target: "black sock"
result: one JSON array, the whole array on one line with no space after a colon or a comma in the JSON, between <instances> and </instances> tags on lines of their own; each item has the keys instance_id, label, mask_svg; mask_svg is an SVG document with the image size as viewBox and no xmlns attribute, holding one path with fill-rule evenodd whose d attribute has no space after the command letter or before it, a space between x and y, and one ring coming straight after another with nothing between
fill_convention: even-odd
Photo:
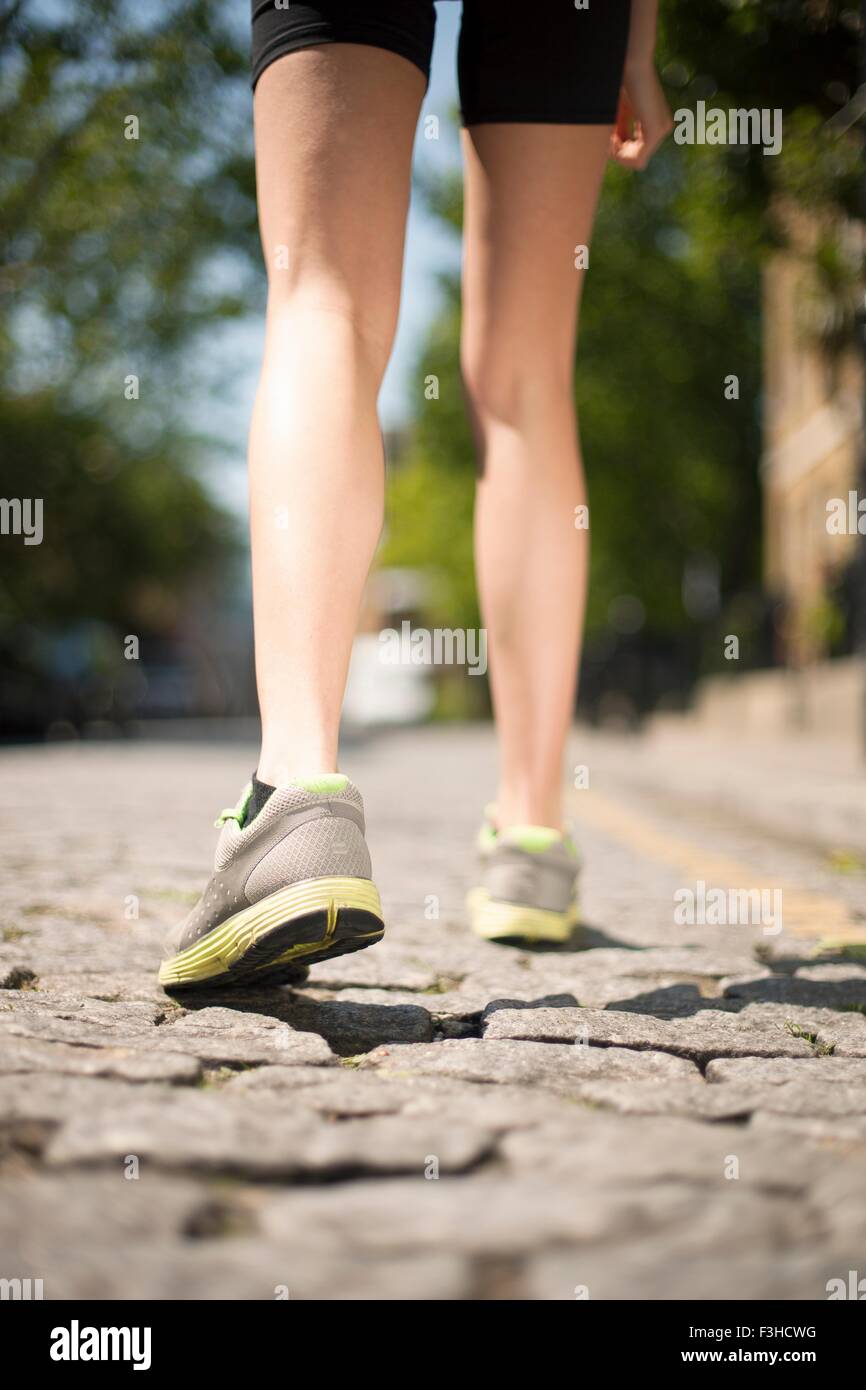
<instances>
[{"instance_id":1,"label":"black sock","mask_svg":"<svg viewBox=\"0 0 866 1390\"><path fill-rule=\"evenodd\" d=\"M252 794L249 801L244 824L249 824L262 809L275 790L273 786L259 781L254 773L252 779Z\"/></svg>"}]
</instances>

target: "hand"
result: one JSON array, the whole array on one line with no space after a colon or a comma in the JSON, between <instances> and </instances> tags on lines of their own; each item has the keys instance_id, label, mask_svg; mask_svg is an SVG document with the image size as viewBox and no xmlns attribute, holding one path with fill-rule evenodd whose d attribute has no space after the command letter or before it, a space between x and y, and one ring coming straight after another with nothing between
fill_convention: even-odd
<instances>
[{"instance_id":1,"label":"hand","mask_svg":"<svg viewBox=\"0 0 866 1390\"><path fill-rule=\"evenodd\" d=\"M627 67L621 91L616 123L610 140L610 158L625 167L639 170L645 168L655 150L674 128L669 107L653 63L649 61L632 68Z\"/></svg>"}]
</instances>

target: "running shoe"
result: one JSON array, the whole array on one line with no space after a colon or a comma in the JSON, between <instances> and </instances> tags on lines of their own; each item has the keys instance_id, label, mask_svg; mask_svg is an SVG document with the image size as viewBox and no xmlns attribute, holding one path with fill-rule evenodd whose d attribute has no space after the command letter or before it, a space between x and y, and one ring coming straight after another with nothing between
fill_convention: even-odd
<instances>
[{"instance_id":1,"label":"running shoe","mask_svg":"<svg viewBox=\"0 0 866 1390\"><path fill-rule=\"evenodd\" d=\"M258 983L278 984L305 974L304 966L368 946L383 938L384 927L379 896L372 881L361 794L342 774L328 774L277 788L249 824L246 820L252 789L249 784L236 807L222 812L215 825L221 829L212 876L196 906L169 937L159 979L166 990Z\"/></svg>"},{"instance_id":2,"label":"running shoe","mask_svg":"<svg viewBox=\"0 0 866 1390\"><path fill-rule=\"evenodd\" d=\"M498 832L495 826L495 808L488 807L477 841L480 869L479 884L469 892L467 902L472 928L477 935L489 940L519 939L537 942L564 943L571 938L578 924L577 881L580 866L577 850L571 838L554 829L534 825L517 826Z\"/></svg>"}]
</instances>

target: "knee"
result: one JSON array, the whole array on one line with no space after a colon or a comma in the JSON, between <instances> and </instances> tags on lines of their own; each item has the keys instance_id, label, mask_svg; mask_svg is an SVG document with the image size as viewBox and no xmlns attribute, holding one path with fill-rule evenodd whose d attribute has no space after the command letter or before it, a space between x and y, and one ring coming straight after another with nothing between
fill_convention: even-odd
<instances>
[{"instance_id":1,"label":"knee","mask_svg":"<svg viewBox=\"0 0 866 1390\"><path fill-rule=\"evenodd\" d=\"M482 345L470 348L461 347L461 372L464 390L473 420L482 427L495 420L509 421L514 415L519 389L518 377L513 364L506 355L495 351L485 351Z\"/></svg>"},{"instance_id":2,"label":"knee","mask_svg":"<svg viewBox=\"0 0 866 1390\"><path fill-rule=\"evenodd\" d=\"M270 285L268 300L268 336L278 351L281 344L292 344L295 352L300 344L307 359L357 366L378 387L384 375L390 356L397 325L398 302L387 297L350 293L344 284L314 281L287 287Z\"/></svg>"},{"instance_id":3,"label":"knee","mask_svg":"<svg viewBox=\"0 0 866 1390\"><path fill-rule=\"evenodd\" d=\"M461 371L465 393L473 420L482 432L497 422L522 431L533 428L533 422L555 411L573 410L573 390L570 360L554 360L521 344L504 351L501 346L480 344L470 348L464 346L461 351Z\"/></svg>"}]
</instances>

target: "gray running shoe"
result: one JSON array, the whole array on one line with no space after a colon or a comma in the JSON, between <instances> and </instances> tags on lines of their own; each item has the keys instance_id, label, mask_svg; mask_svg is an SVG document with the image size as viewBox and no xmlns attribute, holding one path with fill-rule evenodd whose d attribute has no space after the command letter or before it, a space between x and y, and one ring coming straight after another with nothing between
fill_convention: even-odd
<instances>
[{"instance_id":1,"label":"gray running shoe","mask_svg":"<svg viewBox=\"0 0 866 1390\"><path fill-rule=\"evenodd\" d=\"M216 823L222 829L215 855L215 871L197 905L170 935L158 979L167 990L256 982L275 983L304 975L300 967L373 944L382 938L384 927L379 896L371 878L371 863L364 837L363 802L357 788L342 774L329 774L276 789L249 825L244 823L252 788L247 787L237 807L223 812Z\"/></svg>"},{"instance_id":2,"label":"gray running shoe","mask_svg":"<svg viewBox=\"0 0 866 1390\"><path fill-rule=\"evenodd\" d=\"M487 815L478 837L480 867L479 884L469 892L467 903L474 932L488 940L520 939L563 943L570 939L578 925L577 892L579 859L576 847L570 837L550 828L530 825L510 828L499 834L493 823L492 808L488 808Z\"/></svg>"}]
</instances>

